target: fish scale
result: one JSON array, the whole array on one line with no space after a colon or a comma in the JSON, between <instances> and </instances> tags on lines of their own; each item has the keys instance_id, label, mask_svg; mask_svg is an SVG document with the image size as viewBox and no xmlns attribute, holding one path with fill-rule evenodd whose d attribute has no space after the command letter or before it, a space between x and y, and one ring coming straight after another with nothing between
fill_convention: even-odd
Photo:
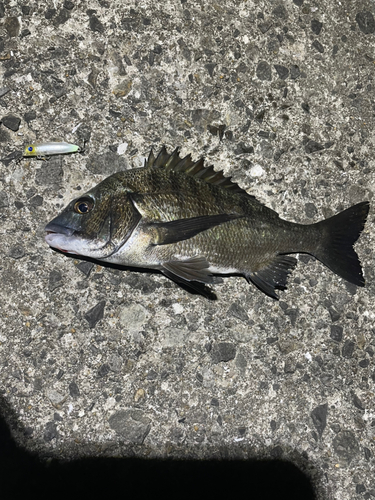
<instances>
[{"instance_id":1,"label":"fish scale","mask_svg":"<svg viewBox=\"0 0 375 500\"><path fill-rule=\"evenodd\" d=\"M330 218L314 224L298 224L281 219L278 214L249 195L221 171L216 172L212 166L205 167L203 160L193 161L190 155L180 158L177 148L171 155L163 147L157 157L151 152L143 167L113 174L79 198L74 200L54 219L46 227L46 240L49 245L68 253L94 258L100 261L158 270L189 289L197 290L197 283L209 284L213 282L213 274L241 274L270 297L277 298L276 289L285 289L288 277L298 261L289 254L306 253L313 255L338 275L361 287L365 283L360 263L353 246L363 229L369 209L369 202L362 202Z\"/></svg>"}]
</instances>

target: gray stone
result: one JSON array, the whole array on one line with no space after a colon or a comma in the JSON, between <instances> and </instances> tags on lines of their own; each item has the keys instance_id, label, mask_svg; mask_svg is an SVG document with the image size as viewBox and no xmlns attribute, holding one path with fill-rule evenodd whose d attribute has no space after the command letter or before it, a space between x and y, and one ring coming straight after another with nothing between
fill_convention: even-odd
<instances>
[{"instance_id":1,"label":"gray stone","mask_svg":"<svg viewBox=\"0 0 375 500\"><path fill-rule=\"evenodd\" d=\"M114 354L110 356L108 360L108 366L110 370L116 373L119 373L121 370L123 363L123 358L120 356L116 354Z\"/></svg>"},{"instance_id":2,"label":"gray stone","mask_svg":"<svg viewBox=\"0 0 375 500\"><path fill-rule=\"evenodd\" d=\"M65 0L63 6L64 8L68 10L72 10L74 8L75 4L74 2L69 0Z\"/></svg>"},{"instance_id":3,"label":"gray stone","mask_svg":"<svg viewBox=\"0 0 375 500\"><path fill-rule=\"evenodd\" d=\"M69 392L71 397L75 399L79 397L80 396L80 392L77 383L74 381L72 381L69 385Z\"/></svg>"},{"instance_id":4,"label":"gray stone","mask_svg":"<svg viewBox=\"0 0 375 500\"><path fill-rule=\"evenodd\" d=\"M4 191L0 191L0 208L8 207L9 205L8 196L6 192Z\"/></svg>"},{"instance_id":5,"label":"gray stone","mask_svg":"<svg viewBox=\"0 0 375 500\"><path fill-rule=\"evenodd\" d=\"M249 320L248 315L244 308L239 304L237 303L233 303L228 310L228 313L235 317L236 318L244 322L246 322Z\"/></svg>"},{"instance_id":6,"label":"gray stone","mask_svg":"<svg viewBox=\"0 0 375 500\"><path fill-rule=\"evenodd\" d=\"M333 340L340 343L343 337L343 327L339 325L331 325L330 330L331 328L330 336Z\"/></svg>"},{"instance_id":7,"label":"gray stone","mask_svg":"<svg viewBox=\"0 0 375 500\"><path fill-rule=\"evenodd\" d=\"M306 216L310 218L314 218L317 213L317 211L316 206L312 203L306 203L305 206L305 212Z\"/></svg>"},{"instance_id":8,"label":"gray stone","mask_svg":"<svg viewBox=\"0 0 375 500\"><path fill-rule=\"evenodd\" d=\"M62 273L60 271L56 270L52 270L50 273L49 278L49 291L53 291L57 288L63 285L62 277Z\"/></svg>"},{"instance_id":9,"label":"gray stone","mask_svg":"<svg viewBox=\"0 0 375 500\"><path fill-rule=\"evenodd\" d=\"M151 428L151 420L140 410L127 409L129 410L120 410L111 416L108 421L111 428L127 442L133 444L142 444L149 433Z\"/></svg>"},{"instance_id":10,"label":"gray stone","mask_svg":"<svg viewBox=\"0 0 375 500\"><path fill-rule=\"evenodd\" d=\"M205 65L206 68L210 76L213 77L215 68L216 68L217 64L215 63L209 63Z\"/></svg>"},{"instance_id":11,"label":"gray stone","mask_svg":"<svg viewBox=\"0 0 375 500\"><path fill-rule=\"evenodd\" d=\"M326 402L325 404L317 406L311 413L311 418L320 438L321 438L326 426L327 419L328 405Z\"/></svg>"},{"instance_id":12,"label":"gray stone","mask_svg":"<svg viewBox=\"0 0 375 500\"><path fill-rule=\"evenodd\" d=\"M298 65L291 65L290 71L290 75L291 79L298 79L300 76L301 75L300 70Z\"/></svg>"},{"instance_id":13,"label":"gray stone","mask_svg":"<svg viewBox=\"0 0 375 500\"><path fill-rule=\"evenodd\" d=\"M8 255L10 257L14 259L20 259L25 256L25 250L23 246L21 245L15 245L9 250Z\"/></svg>"},{"instance_id":14,"label":"gray stone","mask_svg":"<svg viewBox=\"0 0 375 500\"><path fill-rule=\"evenodd\" d=\"M323 53L324 52L324 48L322 44L317 40L313 40L315 41L312 44L312 45L319 53Z\"/></svg>"},{"instance_id":15,"label":"gray stone","mask_svg":"<svg viewBox=\"0 0 375 500\"><path fill-rule=\"evenodd\" d=\"M18 160L21 158L22 158L23 153L20 151L15 150L4 158L3 157L0 161L6 166L7 166L13 162L14 160Z\"/></svg>"},{"instance_id":16,"label":"gray stone","mask_svg":"<svg viewBox=\"0 0 375 500\"><path fill-rule=\"evenodd\" d=\"M126 328L133 331L137 331L141 330L147 321L148 315L146 308L139 304L131 304L131 305L124 307L121 312L119 318L121 325Z\"/></svg>"},{"instance_id":17,"label":"gray stone","mask_svg":"<svg viewBox=\"0 0 375 500\"><path fill-rule=\"evenodd\" d=\"M84 261L83 261L76 265L77 269L78 269L88 277L90 274L94 266L94 264L90 262Z\"/></svg>"},{"instance_id":18,"label":"gray stone","mask_svg":"<svg viewBox=\"0 0 375 500\"><path fill-rule=\"evenodd\" d=\"M272 75L271 66L265 61L260 61L257 66L256 70L256 74L259 79L265 81L271 81L272 79Z\"/></svg>"},{"instance_id":19,"label":"gray stone","mask_svg":"<svg viewBox=\"0 0 375 500\"><path fill-rule=\"evenodd\" d=\"M287 358L284 365L284 373L291 373L289 374L295 373L296 369L296 361L292 358Z\"/></svg>"},{"instance_id":20,"label":"gray stone","mask_svg":"<svg viewBox=\"0 0 375 500\"><path fill-rule=\"evenodd\" d=\"M287 16L287 11L283 5L279 4L278 6L273 9L272 14L276 17L283 20L287 19L288 15Z\"/></svg>"},{"instance_id":21,"label":"gray stone","mask_svg":"<svg viewBox=\"0 0 375 500\"><path fill-rule=\"evenodd\" d=\"M106 302L107 301L103 300L98 303L85 314L84 317L89 324L89 328L94 328L99 321L103 319L104 314L104 310Z\"/></svg>"},{"instance_id":22,"label":"gray stone","mask_svg":"<svg viewBox=\"0 0 375 500\"><path fill-rule=\"evenodd\" d=\"M372 13L368 11L363 11L356 14L356 21L358 24L360 30L365 34L371 34L375 32L375 21L374 17Z\"/></svg>"},{"instance_id":23,"label":"gray stone","mask_svg":"<svg viewBox=\"0 0 375 500\"><path fill-rule=\"evenodd\" d=\"M213 349L212 347L211 354L212 362L215 364L222 362L227 362L235 358L236 354L236 348L235 344L230 343L226 342L222 342L220 343L214 344Z\"/></svg>"},{"instance_id":24,"label":"gray stone","mask_svg":"<svg viewBox=\"0 0 375 500\"><path fill-rule=\"evenodd\" d=\"M248 364L246 359L243 354L239 353L238 353L235 359L235 363L237 367L241 370L245 370Z\"/></svg>"},{"instance_id":25,"label":"gray stone","mask_svg":"<svg viewBox=\"0 0 375 500\"><path fill-rule=\"evenodd\" d=\"M5 19L4 26L5 30L6 30L9 37L16 37L19 35L20 29L20 25L19 21L17 17L8 17Z\"/></svg>"},{"instance_id":26,"label":"gray stone","mask_svg":"<svg viewBox=\"0 0 375 500\"><path fill-rule=\"evenodd\" d=\"M91 15L89 21L89 26L92 31L95 32L103 33L104 31L104 27L100 20L95 15Z\"/></svg>"},{"instance_id":27,"label":"gray stone","mask_svg":"<svg viewBox=\"0 0 375 500\"><path fill-rule=\"evenodd\" d=\"M355 407L359 409L364 411L366 409L363 403L359 397L354 393L353 396L353 403Z\"/></svg>"},{"instance_id":28,"label":"gray stone","mask_svg":"<svg viewBox=\"0 0 375 500\"><path fill-rule=\"evenodd\" d=\"M349 340L346 340L342 348L342 356L345 358L351 358L353 355L355 347L355 345L354 341L347 339Z\"/></svg>"},{"instance_id":29,"label":"gray stone","mask_svg":"<svg viewBox=\"0 0 375 500\"><path fill-rule=\"evenodd\" d=\"M45 426L44 432L44 436L43 436L45 441L48 442L54 439L57 439L59 436L55 422L51 421L53 422L48 422Z\"/></svg>"},{"instance_id":30,"label":"gray stone","mask_svg":"<svg viewBox=\"0 0 375 500\"><path fill-rule=\"evenodd\" d=\"M33 110L31 111L29 111L24 114L24 119L28 124L32 121L35 120L37 115L35 111Z\"/></svg>"},{"instance_id":31,"label":"gray stone","mask_svg":"<svg viewBox=\"0 0 375 500\"><path fill-rule=\"evenodd\" d=\"M81 142L86 143L90 141L92 130L91 132L91 127L86 124L83 124L85 125L80 126L77 131L77 136Z\"/></svg>"},{"instance_id":32,"label":"gray stone","mask_svg":"<svg viewBox=\"0 0 375 500\"><path fill-rule=\"evenodd\" d=\"M56 17L54 17L53 23L55 27L58 27L66 23L70 18L70 12L67 10L63 8L62 7L59 11L59 12Z\"/></svg>"},{"instance_id":33,"label":"gray stone","mask_svg":"<svg viewBox=\"0 0 375 500\"><path fill-rule=\"evenodd\" d=\"M105 364L101 365L98 371L98 376L101 377L105 377L110 372L110 368L108 364L107 363L103 363Z\"/></svg>"},{"instance_id":34,"label":"gray stone","mask_svg":"<svg viewBox=\"0 0 375 500\"><path fill-rule=\"evenodd\" d=\"M325 149L323 145L313 140L309 140L305 146L305 152L309 154L320 151L324 149Z\"/></svg>"},{"instance_id":35,"label":"gray stone","mask_svg":"<svg viewBox=\"0 0 375 500\"><path fill-rule=\"evenodd\" d=\"M44 17L45 15L45 19L49 20L53 18L54 17L56 13L56 9L54 8L48 8L45 12Z\"/></svg>"},{"instance_id":36,"label":"gray stone","mask_svg":"<svg viewBox=\"0 0 375 500\"><path fill-rule=\"evenodd\" d=\"M359 451L359 445L354 433L350 430L343 430L337 434L332 443L333 445L334 451L343 465L349 465L352 460L358 455Z\"/></svg>"},{"instance_id":37,"label":"gray stone","mask_svg":"<svg viewBox=\"0 0 375 500\"><path fill-rule=\"evenodd\" d=\"M31 206L35 207L39 207L43 205L43 201L44 201L42 196L38 195L37 195L33 197L32 197L29 202Z\"/></svg>"},{"instance_id":38,"label":"gray stone","mask_svg":"<svg viewBox=\"0 0 375 500\"><path fill-rule=\"evenodd\" d=\"M315 35L319 35L321 31L323 24L323 23L315 19L314 18L311 22L311 28L313 32Z\"/></svg>"},{"instance_id":39,"label":"gray stone","mask_svg":"<svg viewBox=\"0 0 375 500\"><path fill-rule=\"evenodd\" d=\"M46 395L50 402L56 409L60 409L62 404L66 401L67 396L59 391L53 388L48 388L46 391Z\"/></svg>"},{"instance_id":40,"label":"gray stone","mask_svg":"<svg viewBox=\"0 0 375 500\"><path fill-rule=\"evenodd\" d=\"M0 98L7 94L9 92L10 92L11 89L6 87L2 87L1 89L0 87Z\"/></svg>"},{"instance_id":41,"label":"gray stone","mask_svg":"<svg viewBox=\"0 0 375 500\"><path fill-rule=\"evenodd\" d=\"M283 80L284 80L288 77L289 73L289 69L286 67L281 65L275 64L274 67L276 70L280 79Z\"/></svg>"},{"instance_id":42,"label":"gray stone","mask_svg":"<svg viewBox=\"0 0 375 500\"><path fill-rule=\"evenodd\" d=\"M17 131L19 130L19 126L21 122L21 119L16 116L12 114L9 114L1 118L1 122L2 122L4 126L13 131Z\"/></svg>"}]
</instances>

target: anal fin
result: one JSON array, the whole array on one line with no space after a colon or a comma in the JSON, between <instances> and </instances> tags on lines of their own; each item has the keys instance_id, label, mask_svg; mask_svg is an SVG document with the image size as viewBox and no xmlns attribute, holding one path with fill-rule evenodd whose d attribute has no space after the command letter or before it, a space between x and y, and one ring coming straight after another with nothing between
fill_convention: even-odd
<instances>
[{"instance_id":1,"label":"anal fin","mask_svg":"<svg viewBox=\"0 0 375 500\"><path fill-rule=\"evenodd\" d=\"M254 283L258 288L271 297L278 300L279 298L274 289L279 289L283 290L286 289L287 280L289 275L296 265L298 261L293 257L282 255L277 255L269 264L262 269L245 275L246 279L250 282Z\"/></svg>"}]
</instances>

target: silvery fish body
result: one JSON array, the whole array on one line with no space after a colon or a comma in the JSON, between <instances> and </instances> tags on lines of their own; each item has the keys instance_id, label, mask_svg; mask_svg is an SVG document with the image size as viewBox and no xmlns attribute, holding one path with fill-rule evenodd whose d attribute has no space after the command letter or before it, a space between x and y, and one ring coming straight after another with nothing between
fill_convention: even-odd
<instances>
[{"instance_id":1,"label":"silvery fish body","mask_svg":"<svg viewBox=\"0 0 375 500\"><path fill-rule=\"evenodd\" d=\"M175 281L197 290L197 283L212 284L214 274L241 274L269 296L277 298L275 289L285 289L288 275L297 263L296 259L288 254L307 253L316 257L338 275L359 286L365 285L361 267L353 246L364 226L369 208L368 202L362 202L330 218L311 225L296 224L281 219L276 212L266 207L212 167L205 167L202 159L194 162L189 155L181 160L177 148L171 155L163 148L156 159L152 151L144 167L116 173L107 178L84 195L74 200L54 219L46 226L46 241L50 246L66 252L126 266L156 269Z\"/></svg>"},{"instance_id":2,"label":"silvery fish body","mask_svg":"<svg viewBox=\"0 0 375 500\"><path fill-rule=\"evenodd\" d=\"M32 156L43 157L52 155L67 154L81 151L78 145L71 144L64 142L47 142L45 143L40 143L30 144L25 147L24 153L23 157L30 157Z\"/></svg>"}]
</instances>

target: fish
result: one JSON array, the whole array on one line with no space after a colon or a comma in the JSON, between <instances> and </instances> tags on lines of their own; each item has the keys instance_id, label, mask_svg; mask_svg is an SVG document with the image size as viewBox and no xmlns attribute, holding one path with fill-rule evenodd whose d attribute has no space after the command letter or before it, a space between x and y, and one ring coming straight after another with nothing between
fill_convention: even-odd
<instances>
[{"instance_id":1,"label":"fish","mask_svg":"<svg viewBox=\"0 0 375 500\"><path fill-rule=\"evenodd\" d=\"M286 290L288 277L298 262L291 254L304 253L312 255L340 277L358 286L365 286L365 281L359 259L353 247L364 227L369 209L369 201L361 202L329 218L313 224L302 224L290 222L279 217L278 213L257 200L221 171L215 171L212 166L205 167L203 157L194 162L190 154L181 159L178 147L170 155L164 146L156 157L152 150L142 167L118 172L108 177L84 194L70 202L63 211L46 225L45 241L51 247L66 253L91 258L108 263L135 268L144 268L158 271L191 291L196 291L215 282L215 275L241 275L271 298L278 299L277 290Z\"/></svg>"},{"instance_id":2,"label":"fish","mask_svg":"<svg viewBox=\"0 0 375 500\"><path fill-rule=\"evenodd\" d=\"M63 142L45 142L47 143L42 143L28 144L25 148L23 156L26 157L31 157L35 156L40 157L44 157L52 155L67 154L71 153L80 152L80 147L76 145Z\"/></svg>"}]
</instances>

